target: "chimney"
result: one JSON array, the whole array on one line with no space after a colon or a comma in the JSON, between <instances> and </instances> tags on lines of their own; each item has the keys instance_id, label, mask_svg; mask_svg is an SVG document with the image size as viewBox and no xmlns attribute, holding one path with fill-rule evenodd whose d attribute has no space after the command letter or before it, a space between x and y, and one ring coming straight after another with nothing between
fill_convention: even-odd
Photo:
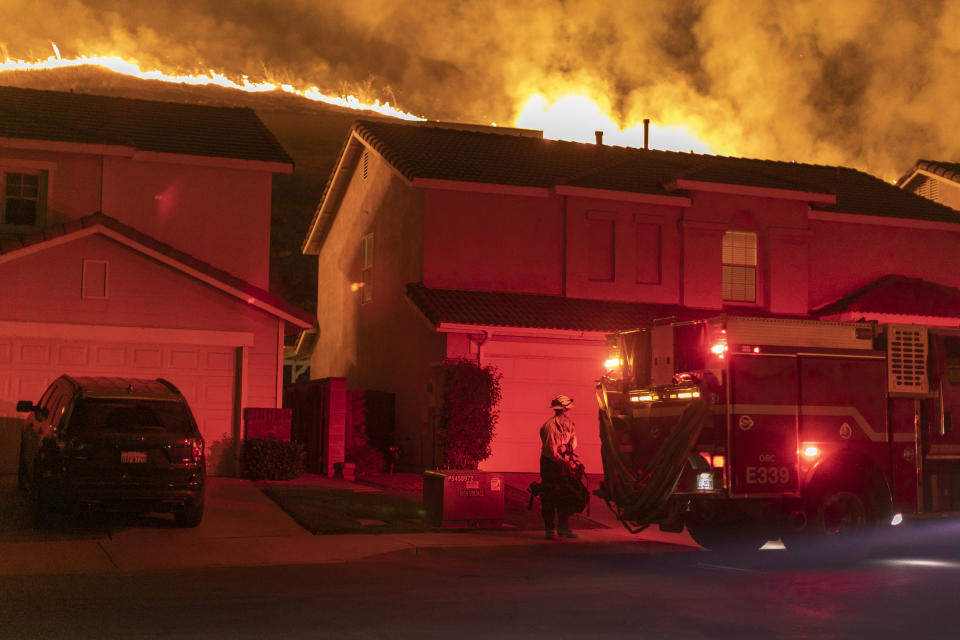
<instances>
[{"instance_id":1,"label":"chimney","mask_svg":"<svg viewBox=\"0 0 960 640\"><path fill-rule=\"evenodd\" d=\"M602 146L603 144L603 131L601 130L597 130L596 132L595 130L596 145L598 146Z\"/></svg>"},{"instance_id":2,"label":"chimney","mask_svg":"<svg viewBox=\"0 0 960 640\"><path fill-rule=\"evenodd\" d=\"M644 130L644 149L649 149L649 125L650 121L648 117L643 120Z\"/></svg>"}]
</instances>

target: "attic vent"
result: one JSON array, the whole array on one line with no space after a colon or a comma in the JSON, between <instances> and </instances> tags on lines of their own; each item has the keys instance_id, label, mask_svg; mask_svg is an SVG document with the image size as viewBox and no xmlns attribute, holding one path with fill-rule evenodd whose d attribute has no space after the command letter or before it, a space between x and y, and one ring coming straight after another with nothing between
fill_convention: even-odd
<instances>
[{"instance_id":1,"label":"attic vent","mask_svg":"<svg viewBox=\"0 0 960 640\"><path fill-rule=\"evenodd\" d=\"M913 325L888 325L887 353L888 371L888 391L906 393L928 393L928 382L926 373L927 351L927 328Z\"/></svg>"},{"instance_id":2,"label":"attic vent","mask_svg":"<svg viewBox=\"0 0 960 640\"><path fill-rule=\"evenodd\" d=\"M369 152L364 150L362 157L362 176L365 181L368 176L368 164Z\"/></svg>"},{"instance_id":3,"label":"attic vent","mask_svg":"<svg viewBox=\"0 0 960 640\"><path fill-rule=\"evenodd\" d=\"M921 196L931 200L938 201L940 200L940 184L938 180L925 177L917 188L916 193Z\"/></svg>"}]
</instances>

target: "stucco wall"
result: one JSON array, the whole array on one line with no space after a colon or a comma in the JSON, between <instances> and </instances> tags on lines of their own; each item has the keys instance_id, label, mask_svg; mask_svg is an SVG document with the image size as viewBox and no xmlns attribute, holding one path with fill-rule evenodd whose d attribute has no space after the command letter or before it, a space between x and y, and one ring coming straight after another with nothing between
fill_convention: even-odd
<instances>
[{"instance_id":1,"label":"stucco wall","mask_svg":"<svg viewBox=\"0 0 960 640\"><path fill-rule=\"evenodd\" d=\"M680 208L605 200L577 198L570 197L566 202L566 295L577 298L664 303L675 303L679 302L680 249L677 221L681 213ZM613 281L590 280L589 271L588 223L592 218L605 219L612 221L615 237L613 251ZM640 228L645 230L655 228L659 231L660 272L658 282L637 282L637 263L645 257L638 255L637 235Z\"/></svg>"},{"instance_id":2,"label":"stucco wall","mask_svg":"<svg viewBox=\"0 0 960 640\"><path fill-rule=\"evenodd\" d=\"M401 463L422 465L429 452L429 431L427 427L428 384L432 379L432 366L443 359L443 337L435 332L406 297L405 285L423 279L423 193L408 185L374 154L369 154L366 179L361 172L355 172L318 259L318 310L320 334L311 365L311 377L343 376L349 388L388 391L396 394L396 435L402 450ZM351 283L359 282L361 274L360 240L370 232L374 238L371 302L361 303L361 291L351 291Z\"/></svg>"},{"instance_id":3,"label":"stucco wall","mask_svg":"<svg viewBox=\"0 0 960 640\"><path fill-rule=\"evenodd\" d=\"M423 282L428 287L446 289L488 290L560 295L562 289L563 243L563 214L561 197L544 198L429 189L424 192L424 259Z\"/></svg>"},{"instance_id":4,"label":"stucco wall","mask_svg":"<svg viewBox=\"0 0 960 640\"><path fill-rule=\"evenodd\" d=\"M179 249L264 289L269 287L269 266L271 191L271 176L270 172L140 161L107 157L104 162L103 213L115 218Z\"/></svg>"},{"instance_id":5,"label":"stucco wall","mask_svg":"<svg viewBox=\"0 0 960 640\"><path fill-rule=\"evenodd\" d=\"M922 279L960 288L960 272L956 256L960 241L960 224L955 232L948 229L927 229L908 226L896 226L811 220L810 224L813 234L810 245L810 289L809 298L811 308L831 302L885 275L893 274Z\"/></svg>"}]
</instances>

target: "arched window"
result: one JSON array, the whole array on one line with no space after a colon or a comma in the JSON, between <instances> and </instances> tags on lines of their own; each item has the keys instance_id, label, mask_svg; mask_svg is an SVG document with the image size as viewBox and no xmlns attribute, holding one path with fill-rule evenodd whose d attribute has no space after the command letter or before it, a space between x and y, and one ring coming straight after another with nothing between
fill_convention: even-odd
<instances>
[{"instance_id":1,"label":"arched window","mask_svg":"<svg viewBox=\"0 0 960 640\"><path fill-rule=\"evenodd\" d=\"M756 232L740 231L726 231L723 237L722 254L722 299L726 301L747 302L756 302L757 294L757 236Z\"/></svg>"}]
</instances>

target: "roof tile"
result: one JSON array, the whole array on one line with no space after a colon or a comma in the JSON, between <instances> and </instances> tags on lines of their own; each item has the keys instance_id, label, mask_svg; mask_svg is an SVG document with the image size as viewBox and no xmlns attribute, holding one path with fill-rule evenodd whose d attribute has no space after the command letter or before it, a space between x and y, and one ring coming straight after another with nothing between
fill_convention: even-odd
<instances>
[{"instance_id":1,"label":"roof tile","mask_svg":"<svg viewBox=\"0 0 960 640\"><path fill-rule=\"evenodd\" d=\"M108 145L132 146L138 150L292 164L291 158L253 110L243 107L219 107L39 90L0 86L0 137Z\"/></svg>"},{"instance_id":2,"label":"roof tile","mask_svg":"<svg viewBox=\"0 0 960 640\"><path fill-rule=\"evenodd\" d=\"M878 178L850 168L579 143L544 139L487 131L465 130L433 124L429 126L385 121L359 120L354 125L357 134L380 153L409 180L420 178L546 188L565 185L647 194L664 195L664 186L680 177L747 186L831 194L836 196L836 205L817 206L817 210L888 217L959 223L960 219L954 210L898 188Z\"/></svg>"},{"instance_id":3,"label":"roof tile","mask_svg":"<svg viewBox=\"0 0 960 640\"><path fill-rule=\"evenodd\" d=\"M724 310L690 309L679 305L657 304L580 299L561 296L479 291L431 289L419 283L407 284L407 295L432 324L447 323L499 327L530 328L602 332L631 329L651 325L657 318L676 317L682 321L711 317L723 314ZM759 310L737 310L739 314L750 315L774 316Z\"/></svg>"}]
</instances>

